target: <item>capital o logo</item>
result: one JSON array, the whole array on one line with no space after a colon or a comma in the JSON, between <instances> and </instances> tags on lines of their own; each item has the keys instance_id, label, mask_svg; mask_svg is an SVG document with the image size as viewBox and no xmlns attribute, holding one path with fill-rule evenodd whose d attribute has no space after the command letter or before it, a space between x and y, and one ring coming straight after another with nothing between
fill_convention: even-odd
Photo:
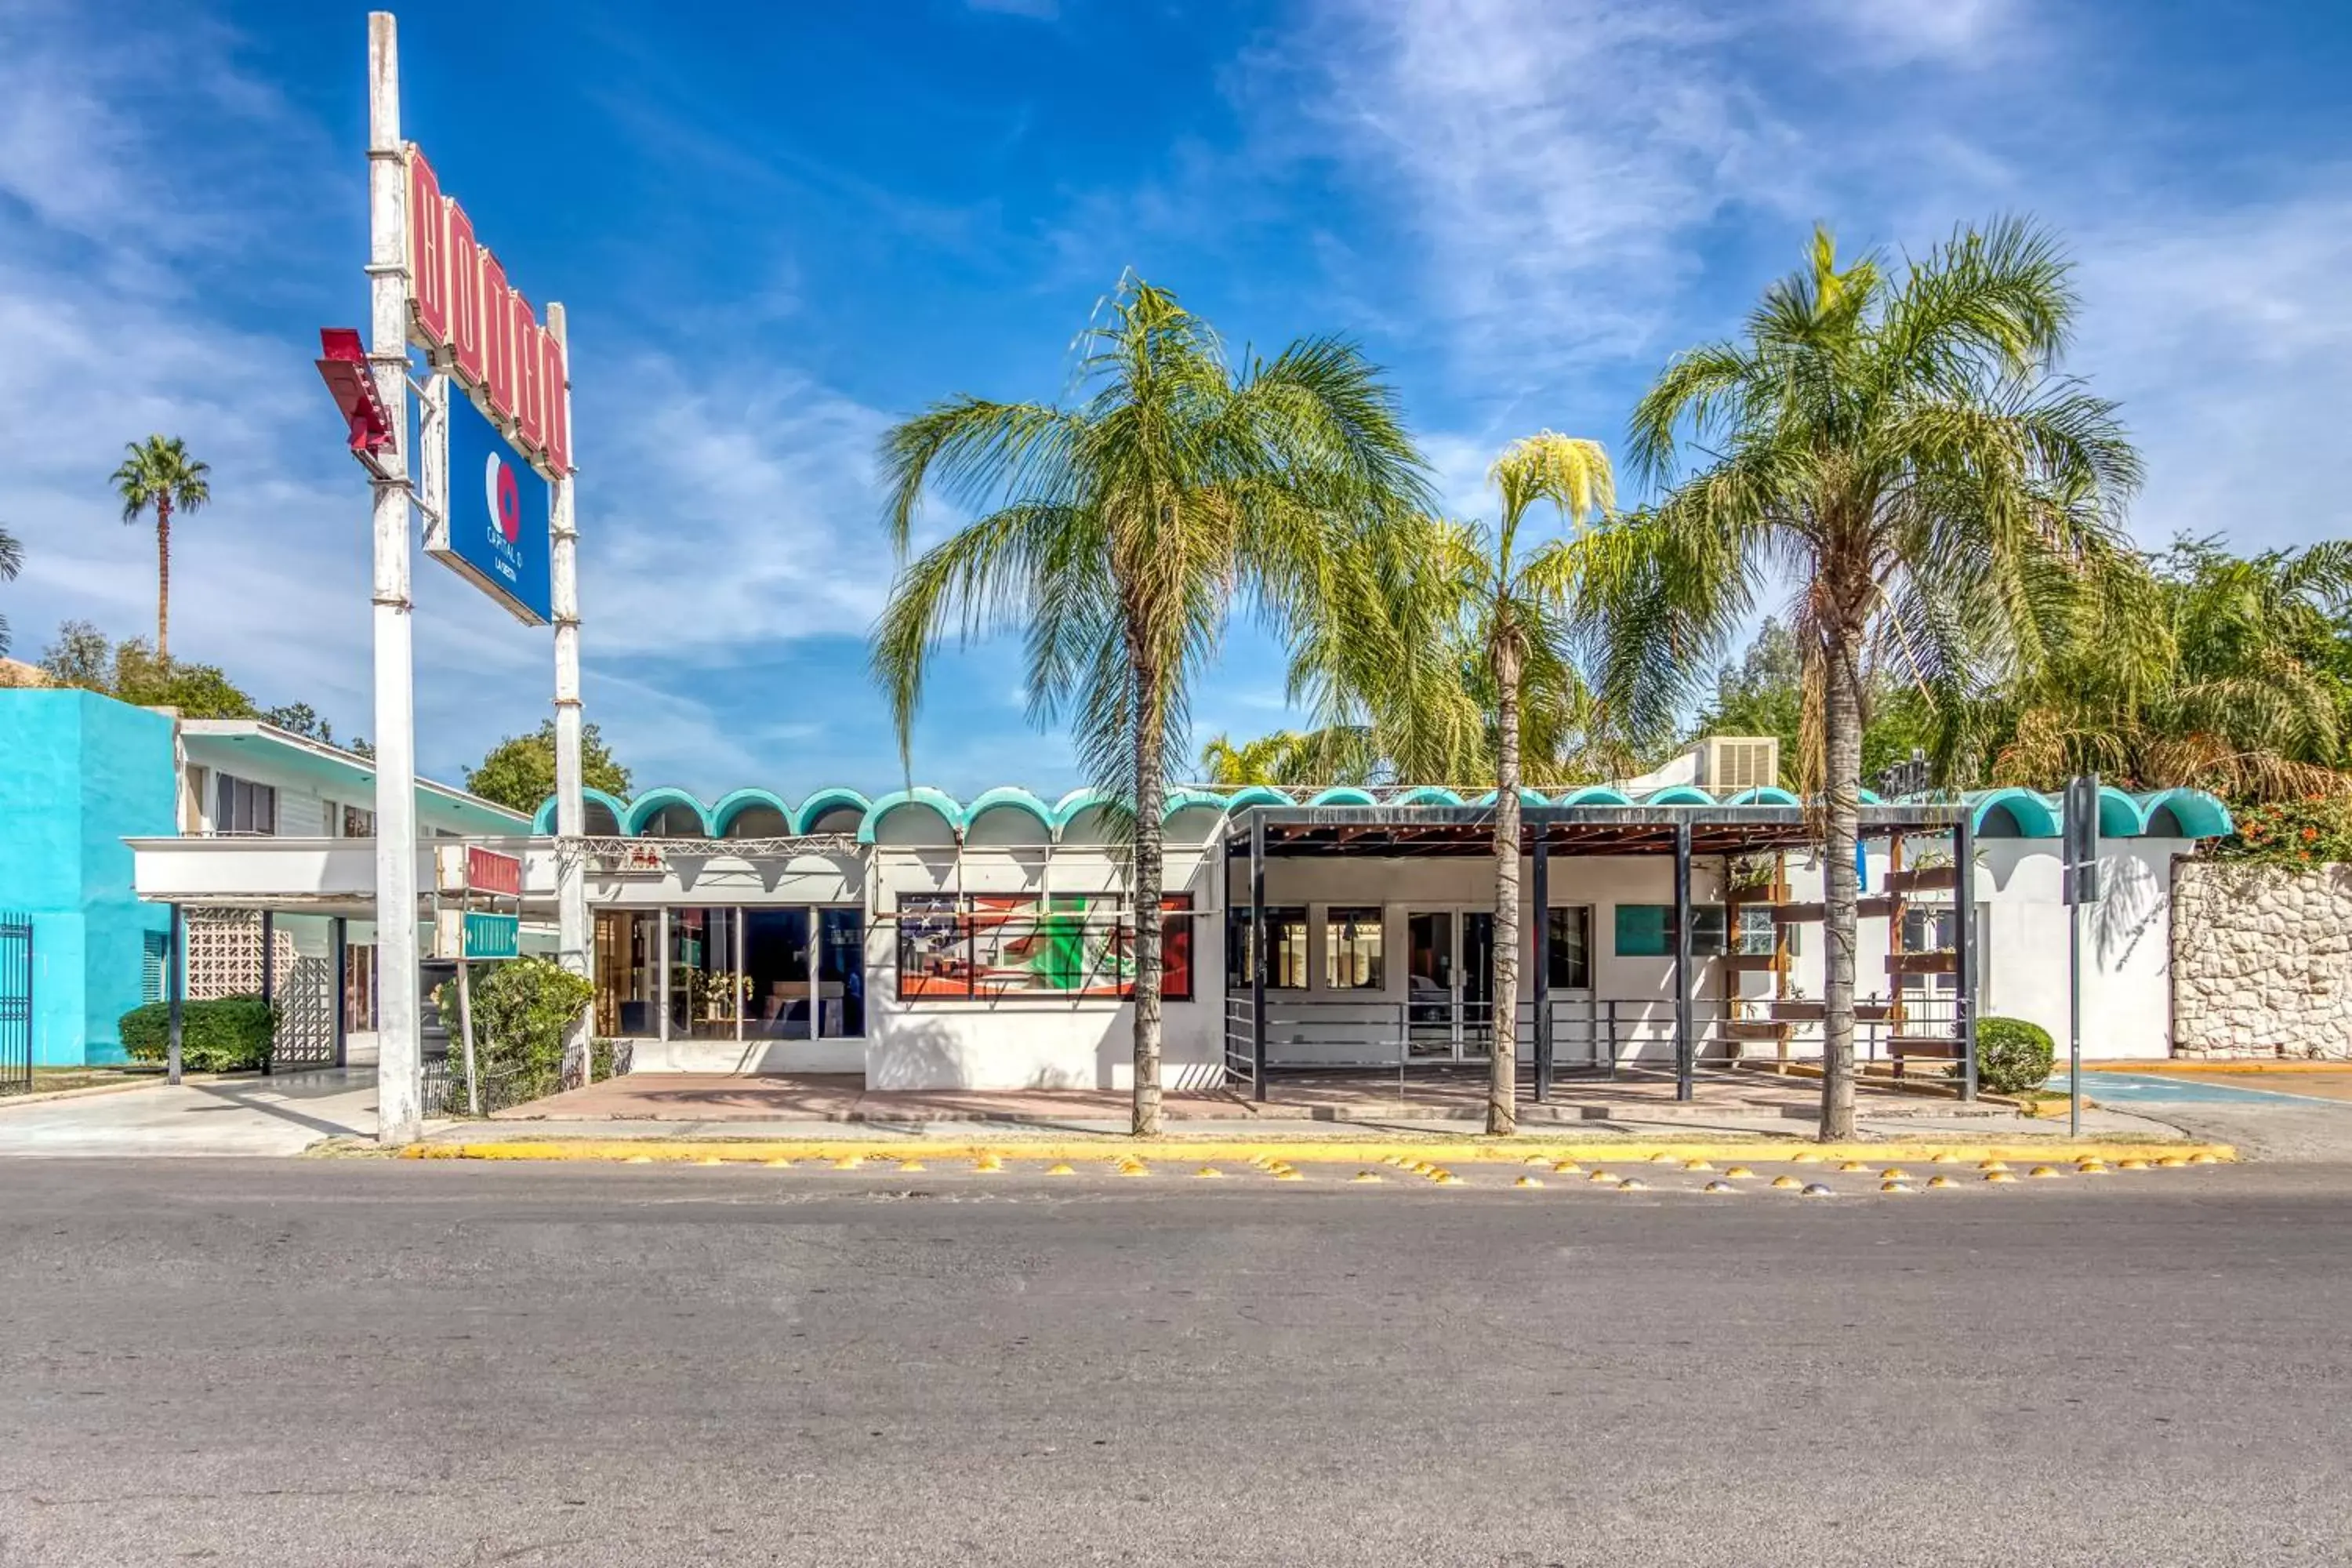
<instances>
[{"instance_id":1,"label":"capital o logo","mask_svg":"<svg viewBox=\"0 0 2352 1568\"><path fill-rule=\"evenodd\" d=\"M485 475L486 497L490 513L506 541L510 544L519 542L521 528L520 500L518 480L510 465L495 452L487 458Z\"/></svg>"}]
</instances>

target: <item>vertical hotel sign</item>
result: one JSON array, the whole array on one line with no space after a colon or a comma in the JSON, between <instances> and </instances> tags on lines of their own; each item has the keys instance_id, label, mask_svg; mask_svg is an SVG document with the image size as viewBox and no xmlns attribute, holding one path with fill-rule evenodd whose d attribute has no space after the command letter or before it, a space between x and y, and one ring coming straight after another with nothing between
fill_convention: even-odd
<instances>
[{"instance_id":1,"label":"vertical hotel sign","mask_svg":"<svg viewBox=\"0 0 2352 1568\"><path fill-rule=\"evenodd\" d=\"M404 152L409 270L408 337L439 372L457 381L482 416L478 424L460 408L421 445L439 459L426 540L427 552L455 568L529 625L550 621L546 488L515 472L504 447L546 480L560 480L572 470L564 349L477 235L465 210L444 194L423 151L409 143Z\"/></svg>"}]
</instances>

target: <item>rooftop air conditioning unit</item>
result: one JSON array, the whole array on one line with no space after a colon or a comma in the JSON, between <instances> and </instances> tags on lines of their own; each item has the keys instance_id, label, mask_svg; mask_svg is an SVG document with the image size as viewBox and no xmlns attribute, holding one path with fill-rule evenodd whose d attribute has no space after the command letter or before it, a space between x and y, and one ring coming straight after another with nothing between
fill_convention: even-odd
<instances>
[{"instance_id":1,"label":"rooftop air conditioning unit","mask_svg":"<svg viewBox=\"0 0 2352 1568\"><path fill-rule=\"evenodd\" d=\"M1704 741L1699 781L1713 793L1722 795L1761 787L1777 787L1780 784L1779 740L1772 737L1712 736Z\"/></svg>"}]
</instances>

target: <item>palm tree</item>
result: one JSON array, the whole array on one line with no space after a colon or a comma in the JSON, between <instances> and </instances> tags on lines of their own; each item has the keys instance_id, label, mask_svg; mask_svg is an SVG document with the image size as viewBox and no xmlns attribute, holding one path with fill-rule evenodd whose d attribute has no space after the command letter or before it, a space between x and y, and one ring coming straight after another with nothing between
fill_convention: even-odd
<instances>
[{"instance_id":1,"label":"palm tree","mask_svg":"<svg viewBox=\"0 0 2352 1568\"><path fill-rule=\"evenodd\" d=\"M1232 596L1241 591L1292 648L1292 687L1332 709L1396 658L1397 629L1380 613L1371 590L1393 522L1428 503L1423 462L1403 426L1395 396L1353 344L1328 337L1298 341L1274 357L1231 365L1214 331L1167 292L1129 276L1082 336L1078 379L1092 394L1075 406L953 398L893 428L881 443L888 530L904 561L919 499L931 489L978 518L902 568L877 631L872 662L890 694L903 752L908 749L929 650L952 631L966 641L1016 628L1024 634L1032 720L1070 719L1088 773L1131 808L1135 903L1134 1131L1160 1129L1161 829L1167 746L1185 727L1190 685L1218 647Z\"/></svg>"},{"instance_id":2,"label":"palm tree","mask_svg":"<svg viewBox=\"0 0 2352 1568\"><path fill-rule=\"evenodd\" d=\"M1370 728L1360 725L1333 725L1309 731L1279 730L1236 744L1222 732L1204 744L1199 755L1203 782L1219 786L1334 784L1364 784L1381 781L1390 771Z\"/></svg>"},{"instance_id":3,"label":"palm tree","mask_svg":"<svg viewBox=\"0 0 2352 1568\"><path fill-rule=\"evenodd\" d=\"M154 513L158 555L158 615L156 653L160 662L169 664L168 629L171 519L174 510L191 514L209 502L208 465L191 457L183 439L157 435L126 445L127 456L111 478L122 502L123 521L135 524L150 510Z\"/></svg>"},{"instance_id":4,"label":"palm tree","mask_svg":"<svg viewBox=\"0 0 2352 1568\"><path fill-rule=\"evenodd\" d=\"M2210 540L2182 539L2145 564L2114 573L2104 594L2090 597L2045 668L1965 720L2000 738L1990 763L1995 781L2048 786L2071 772L2095 771L2138 788L2195 785L2244 799L2273 799L2352 788L2343 766L2352 692L2336 627L2352 604L2352 542L2331 541L2242 558L2230 555Z\"/></svg>"},{"instance_id":5,"label":"palm tree","mask_svg":"<svg viewBox=\"0 0 2352 1568\"><path fill-rule=\"evenodd\" d=\"M23 559L22 545L5 526L0 526L0 582L12 581L20 574ZM5 616L0 616L0 656L5 656L10 647L10 627Z\"/></svg>"},{"instance_id":6,"label":"palm tree","mask_svg":"<svg viewBox=\"0 0 2352 1568\"><path fill-rule=\"evenodd\" d=\"M1795 581L1788 619L1799 644L1806 687L1801 780L1822 816L1826 883L1822 1138L1851 1136L1859 773L1865 698L1874 658L1900 662L1922 690L1955 694L1982 675L2038 666L2052 636L2120 558L2119 515L2142 470L2110 404L2053 371L2077 308L2068 261L2043 230L2014 219L1960 233L1898 274L1874 255L1841 265L1830 233L1817 230L1807 266L1767 289L1740 342L1707 345L1675 358L1637 406L1631 446L1639 472L1671 493L1651 512L1612 537L1613 563L1589 578L1612 612L1604 691L1643 729L1666 727L1706 659L1720 649L1777 573ZM1707 462L1687 477L1676 472L1685 432Z\"/></svg>"},{"instance_id":7,"label":"palm tree","mask_svg":"<svg viewBox=\"0 0 2352 1568\"><path fill-rule=\"evenodd\" d=\"M1583 687L1562 655L1571 641L1562 616L1577 594L1586 519L1614 505L1613 475L1601 445L1547 430L1507 447L1489 471L1502 505L1495 526L1438 522L1427 549L1439 591L1459 607L1466 679L1491 696L1496 875L1492 1038L1486 1130L1500 1136L1516 1127L1516 1013L1519 985L1522 747L1526 736L1521 697L1531 673L1543 698L1540 704L1546 761L1558 754L1549 736L1576 707ZM1524 549L1520 532L1529 512L1544 500L1551 502L1576 532Z\"/></svg>"}]
</instances>

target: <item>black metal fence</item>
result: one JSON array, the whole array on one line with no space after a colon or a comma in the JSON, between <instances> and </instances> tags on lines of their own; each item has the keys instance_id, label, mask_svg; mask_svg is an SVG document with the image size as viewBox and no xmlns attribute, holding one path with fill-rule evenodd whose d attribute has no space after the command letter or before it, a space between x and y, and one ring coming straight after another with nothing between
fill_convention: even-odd
<instances>
[{"instance_id":1,"label":"black metal fence","mask_svg":"<svg viewBox=\"0 0 2352 1568\"><path fill-rule=\"evenodd\" d=\"M0 913L0 1095L30 1091L33 1085L34 929L29 916L19 913Z\"/></svg>"}]
</instances>

